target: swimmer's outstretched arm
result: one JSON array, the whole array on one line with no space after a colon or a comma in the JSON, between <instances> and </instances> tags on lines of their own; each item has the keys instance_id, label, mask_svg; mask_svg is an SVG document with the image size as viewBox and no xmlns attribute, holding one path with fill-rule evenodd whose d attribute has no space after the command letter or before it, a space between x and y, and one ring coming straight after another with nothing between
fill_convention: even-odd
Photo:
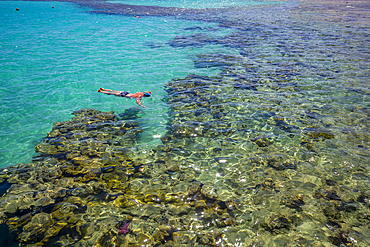
<instances>
[{"instance_id":1,"label":"swimmer's outstretched arm","mask_svg":"<svg viewBox=\"0 0 370 247\"><path fill-rule=\"evenodd\" d=\"M136 99L136 101L138 105L144 107L145 109L146 105L145 107L141 102L141 97L140 97Z\"/></svg>"}]
</instances>

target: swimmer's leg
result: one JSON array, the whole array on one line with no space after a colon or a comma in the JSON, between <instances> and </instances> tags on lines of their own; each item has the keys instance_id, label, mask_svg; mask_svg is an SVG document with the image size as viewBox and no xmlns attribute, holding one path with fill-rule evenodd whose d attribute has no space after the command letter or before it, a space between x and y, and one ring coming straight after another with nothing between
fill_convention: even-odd
<instances>
[{"instance_id":1,"label":"swimmer's leg","mask_svg":"<svg viewBox=\"0 0 370 247\"><path fill-rule=\"evenodd\" d=\"M99 88L98 92L103 93L108 95L112 95L121 96L120 91L116 91L112 90L108 91L104 91L100 89Z\"/></svg>"}]
</instances>

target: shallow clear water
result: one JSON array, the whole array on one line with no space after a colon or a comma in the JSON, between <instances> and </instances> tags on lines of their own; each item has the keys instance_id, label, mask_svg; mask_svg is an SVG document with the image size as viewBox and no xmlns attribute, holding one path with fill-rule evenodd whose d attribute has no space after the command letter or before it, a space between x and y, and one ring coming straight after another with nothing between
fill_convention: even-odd
<instances>
[{"instance_id":1,"label":"shallow clear water","mask_svg":"<svg viewBox=\"0 0 370 247\"><path fill-rule=\"evenodd\" d=\"M177 35L188 35L195 32L206 32L206 27L213 27L215 36L222 36L231 32L225 28L217 28L216 23L207 23L177 20L172 18L149 17L139 18L110 15L97 15L88 13L89 9L69 3L47 2L22 2L0 1L0 8L1 72L0 76L1 102L0 125L1 132L0 168L16 163L29 161L34 154L34 147L51 128L53 122L69 119L72 111L82 108L94 108L106 111L114 111L119 114L130 108L140 109L133 100L106 96L95 92L101 87L132 92L152 90L153 99L142 101L147 107L142 113L142 121L146 129L150 130L145 137L144 143L158 143L158 136L163 136L166 119L167 106L162 100L164 96L163 85L169 80L175 77L183 77L190 73L209 75L216 74L218 69L194 68L192 60L193 55L216 50L227 51L221 45L212 45L202 48L172 48L167 43ZM230 53L237 53L229 49Z\"/></svg>"},{"instance_id":2,"label":"shallow clear water","mask_svg":"<svg viewBox=\"0 0 370 247\"><path fill-rule=\"evenodd\" d=\"M53 27L39 31L40 26L35 25L39 47L30 52L28 42L19 53L11 44L17 41L18 25L12 37L12 25L7 28L6 58L2 89L14 88L4 96L2 107L7 106L2 123L9 132L4 144L11 143L11 134L18 138L15 143L24 143L18 132L25 127L23 138L28 138L29 151L35 146L39 154L33 162L0 170L1 187L5 192L0 203L0 223L6 223L23 244L32 243L35 238L47 245L91 246L98 244L124 245L197 246L369 246L370 226L370 166L369 132L370 102L369 70L370 64L369 4L366 0L349 3L338 1L298 2L297 3L243 6L235 8L196 10L182 10L89 2L95 13L118 14L123 15L96 15L70 4L60 4L70 17L76 15L75 24L70 20L59 27L65 38L48 46L50 39L44 39L47 49L40 45L43 35ZM133 102L115 98L94 93L99 86L114 88L123 86L130 91L152 89L154 100L144 100L145 109L140 108ZM103 111L127 112L119 116L92 110L75 112L72 120L71 111L90 106ZM20 96L29 95L33 101L26 108L36 114L28 114ZM24 3L49 9L57 3ZM17 66L17 56L24 57L27 66ZM55 61L50 55L55 55L62 47L63 51ZM139 19L133 17L133 12L141 12ZM11 12L15 17L23 12L21 7L19 12ZM22 81L28 82L27 87L22 87ZM45 95L37 92L44 87Z\"/></svg>"}]
</instances>

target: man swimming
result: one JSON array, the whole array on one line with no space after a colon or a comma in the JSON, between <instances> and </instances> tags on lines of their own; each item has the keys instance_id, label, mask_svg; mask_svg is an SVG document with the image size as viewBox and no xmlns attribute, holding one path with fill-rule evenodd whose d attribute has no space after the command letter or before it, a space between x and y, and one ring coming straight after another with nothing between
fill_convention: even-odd
<instances>
[{"instance_id":1,"label":"man swimming","mask_svg":"<svg viewBox=\"0 0 370 247\"><path fill-rule=\"evenodd\" d=\"M136 98L136 101L139 106L146 107L141 102L142 97L150 97L151 95L151 91L147 92L139 92L132 94L128 92L124 91L117 91L109 89L105 89L101 88L96 92L105 93L103 94L113 95L121 97L132 98Z\"/></svg>"}]
</instances>

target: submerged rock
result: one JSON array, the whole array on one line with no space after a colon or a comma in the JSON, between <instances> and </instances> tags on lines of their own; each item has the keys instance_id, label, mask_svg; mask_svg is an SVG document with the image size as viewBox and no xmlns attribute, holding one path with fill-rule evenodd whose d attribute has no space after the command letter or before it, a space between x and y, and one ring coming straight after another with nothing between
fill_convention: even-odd
<instances>
[{"instance_id":1,"label":"submerged rock","mask_svg":"<svg viewBox=\"0 0 370 247\"><path fill-rule=\"evenodd\" d=\"M198 68L215 68L221 71L215 76L189 75L184 78L171 80L165 86L169 116L165 135L161 137L162 143L144 153L137 144L138 134L144 131L135 120L139 117L137 110L127 110L122 114L86 109L75 111L73 120L55 123L53 129L36 148L38 154L30 164L19 164L0 171L0 182L4 185L0 208L0 222L8 225L23 246L56 246L60 245L79 246L276 246L310 245L316 246L368 244L370 216L367 155L366 150L366 119L369 111L362 107L352 111L362 121L345 120L325 115L334 109L347 119L345 108L332 104L331 87L332 66L341 62L330 57L325 68L303 58L314 49L302 49L298 44L310 45L317 37L310 35L318 27L296 19L294 32L287 32L285 20L293 18L294 7L280 20L258 21L247 15L254 8L224 8L225 17L216 16L220 9L197 10L123 5L99 1L88 1L93 6L99 6L103 12L145 15L182 15L200 13L199 20L219 21L219 27L233 27L233 33L222 37L199 34L177 37L168 43L174 47L195 47L210 44L224 45L238 49L238 55L217 53L194 55L194 65ZM311 83L306 79L319 76L326 79L319 83ZM301 42L290 42L292 36L301 37ZM337 126L333 121L343 121Z\"/></svg>"},{"instance_id":2,"label":"submerged rock","mask_svg":"<svg viewBox=\"0 0 370 247\"><path fill-rule=\"evenodd\" d=\"M232 226L233 216L226 213L226 207L231 213L235 208L232 203L220 199L216 188L193 180L192 176L184 175L180 164L175 161L169 162L161 160L145 165L138 163L130 150L136 143L137 135L142 131L134 120L123 120L112 112L106 113L90 109L83 109L72 113L76 116L69 121L55 123L53 129L35 149L40 153L33 162L10 167L1 171L4 186L9 184L0 204L0 222L8 224L22 245L31 245L36 243L47 246L59 243L79 246L83 245L118 246L125 244L133 244L148 245L173 243L175 231L189 229L191 222L187 222L188 215L193 215L201 221L203 217L198 217L199 210L211 211L215 216L208 219L207 225L212 227L208 231L221 227ZM141 232L137 225L148 221L159 230ZM170 220L178 220L176 229L168 226ZM126 225L119 225L119 222L129 222L129 230L123 229ZM176 155L182 156L181 150L177 148ZM165 145L163 152L169 152Z\"/></svg>"}]
</instances>

